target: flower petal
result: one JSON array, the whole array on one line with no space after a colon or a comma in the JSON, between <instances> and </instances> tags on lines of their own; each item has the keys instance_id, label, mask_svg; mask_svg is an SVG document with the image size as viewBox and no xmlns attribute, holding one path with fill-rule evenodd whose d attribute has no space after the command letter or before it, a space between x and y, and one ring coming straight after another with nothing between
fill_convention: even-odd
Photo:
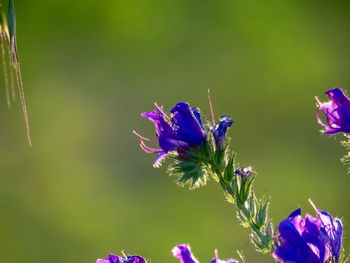
<instances>
[{"instance_id":1,"label":"flower petal","mask_svg":"<svg viewBox=\"0 0 350 263\"><path fill-rule=\"evenodd\" d=\"M319 211L319 217L322 223L321 228L321 237L323 238L324 242L326 242L329 247L331 253L334 258L335 262L338 262L340 257L342 246L343 232L343 228L342 223L340 219L336 218L333 220L332 216L327 212L325 211Z\"/></svg>"},{"instance_id":2,"label":"flower petal","mask_svg":"<svg viewBox=\"0 0 350 263\"><path fill-rule=\"evenodd\" d=\"M325 93L331 100L332 101L338 105L342 104L349 99L345 96L345 95L343 91L339 88L335 88L333 89L325 92Z\"/></svg>"},{"instance_id":3,"label":"flower petal","mask_svg":"<svg viewBox=\"0 0 350 263\"><path fill-rule=\"evenodd\" d=\"M146 263L145 259L140 256L134 255L132 256L128 255L126 260L121 262L124 263Z\"/></svg>"},{"instance_id":4,"label":"flower petal","mask_svg":"<svg viewBox=\"0 0 350 263\"><path fill-rule=\"evenodd\" d=\"M199 263L194 257L191 252L189 246L185 244L181 244L174 247L172 251L174 257L178 258L179 259L181 263Z\"/></svg>"},{"instance_id":5,"label":"flower petal","mask_svg":"<svg viewBox=\"0 0 350 263\"><path fill-rule=\"evenodd\" d=\"M233 121L234 120L230 120L231 117L229 116L222 116L221 119L221 121L217 124L215 126L211 131L213 135L215 142L216 145L218 149L223 149L224 145L226 132L228 128L232 125Z\"/></svg>"},{"instance_id":6,"label":"flower petal","mask_svg":"<svg viewBox=\"0 0 350 263\"><path fill-rule=\"evenodd\" d=\"M200 124L187 103L179 102L171 111L173 114L172 120L173 124L173 128L177 134L177 138L190 144L194 144L195 145L200 146L205 137L205 133L202 128Z\"/></svg>"},{"instance_id":7,"label":"flower petal","mask_svg":"<svg viewBox=\"0 0 350 263\"><path fill-rule=\"evenodd\" d=\"M110 254L108 257L108 258L99 259L95 262L98 263L118 263L120 262L119 257L113 254Z\"/></svg>"}]
</instances>

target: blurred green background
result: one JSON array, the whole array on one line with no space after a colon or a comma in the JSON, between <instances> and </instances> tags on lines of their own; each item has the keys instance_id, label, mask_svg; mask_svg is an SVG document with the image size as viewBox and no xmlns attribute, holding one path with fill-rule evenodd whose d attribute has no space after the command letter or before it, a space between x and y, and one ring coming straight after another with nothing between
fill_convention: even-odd
<instances>
[{"instance_id":1,"label":"blurred green background","mask_svg":"<svg viewBox=\"0 0 350 263\"><path fill-rule=\"evenodd\" d=\"M154 127L149 121L140 117L140 113L153 109L153 103L157 102L169 110L180 100L199 107L206 118L210 116L206 89L211 89L215 115L230 114L236 122L229 131L231 148L237 152L240 164L253 166L258 173L255 188L259 195L271 195L271 214L275 225L300 205L305 213L313 212L306 199L311 198L317 206L343 218L346 234L350 226L349 192L350 176L339 160L346 151L338 144L342 137L321 135L315 116L315 94L326 100L323 92L336 86L350 90L349 7L344 1L251 1L127 0L87 1L57 0L19 1L15 2L17 18L17 41L29 114L33 147L29 148L26 141L23 117L18 100L12 112L7 110L4 83L1 88L0 119L0 170L0 262L38 263L91 262L112 252L119 254L122 249L129 253L139 253L152 262L179 262L171 256L171 248L178 243L189 243L200 262L209 262L216 247L222 258L237 257L236 250L243 250L247 262L272 262L270 257L256 254L248 240L248 230L239 226L233 209L225 200L219 185L212 183L196 191L176 187L175 179L166 175L166 167L154 170L152 163L155 156L146 154L138 148L138 139L131 133L133 129L148 137L154 136ZM345 247L350 252L350 241L345 238Z\"/></svg>"}]
</instances>

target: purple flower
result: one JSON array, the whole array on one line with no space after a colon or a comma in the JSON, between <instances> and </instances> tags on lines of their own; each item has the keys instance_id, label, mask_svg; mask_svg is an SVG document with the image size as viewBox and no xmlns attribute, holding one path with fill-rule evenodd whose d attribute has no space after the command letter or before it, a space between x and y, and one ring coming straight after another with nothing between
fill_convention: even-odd
<instances>
[{"instance_id":1,"label":"purple flower","mask_svg":"<svg viewBox=\"0 0 350 263\"><path fill-rule=\"evenodd\" d=\"M180 244L182 245L178 245L173 248L172 251L173 256L179 259L181 263L199 263L199 262L192 254L189 246L185 244Z\"/></svg>"},{"instance_id":2,"label":"purple flower","mask_svg":"<svg viewBox=\"0 0 350 263\"><path fill-rule=\"evenodd\" d=\"M325 92L331 100L322 104L316 96L316 100L319 106L317 113L317 119L320 124L325 127L324 133L328 134L332 134L340 132L350 133L350 101L348 97L344 93L341 89L337 88ZM322 122L319 116L319 110L323 111L326 116L327 124Z\"/></svg>"},{"instance_id":3,"label":"purple flower","mask_svg":"<svg viewBox=\"0 0 350 263\"><path fill-rule=\"evenodd\" d=\"M144 140L149 141L155 141L143 137L135 133L140 139L140 145L141 149L148 153L154 153L158 154L153 165L156 167L160 165L161 160L165 158L168 152L177 151L181 155L185 155L185 152L194 147L199 148L206 140L206 132L201 122L200 113L198 108L193 108L191 109L187 103L180 102L171 110L172 116L171 118L166 115L161 108L156 105L156 110L150 112L142 113L141 116L147 118L153 122L154 122L156 129L156 135L159 148L157 149L149 147L144 143Z\"/></svg>"},{"instance_id":4,"label":"purple flower","mask_svg":"<svg viewBox=\"0 0 350 263\"><path fill-rule=\"evenodd\" d=\"M251 176L254 172L255 171L253 171L251 166L247 166L249 167L243 167L239 168L235 171L235 175L239 175L242 176L242 179L246 179Z\"/></svg>"},{"instance_id":5,"label":"purple flower","mask_svg":"<svg viewBox=\"0 0 350 263\"><path fill-rule=\"evenodd\" d=\"M217 124L215 126L211 131L213 135L215 143L217 149L219 149L223 150L224 148L225 137L227 129L232 125L233 121L234 120L230 120L231 116L221 116L220 122Z\"/></svg>"},{"instance_id":6,"label":"purple flower","mask_svg":"<svg viewBox=\"0 0 350 263\"><path fill-rule=\"evenodd\" d=\"M333 220L332 216L327 212L325 211L321 211L319 210L318 216L321 221L321 237L327 245L329 249L335 263L339 261L340 256L342 247L343 229L342 223L340 219L336 218Z\"/></svg>"},{"instance_id":7,"label":"purple flower","mask_svg":"<svg viewBox=\"0 0 350 263\"><path fill-rule=\"evenodd\" d=\"M181 263L199 263L199 262L192 254L189 246L185 244L181 244L174 247L172 251L174 257L178 258L179 259ZM238 261L232 259L228 259L225 261L218 259L218 255L216 250L215 252L216 256L215 257L210 263L238 263Z\"/></svg>"},{"instance_id":8,"label":"purple flower","mask_svg":"<svg viewBox=\"0 0 350 263\"><path fill-rule=\"evenodd\" d=\"M108 258L99 259L95 262L98 263L147 263L146 260L139 256L135 255L125 255L122 257L112 254L111 253L108 257Z\"/></svg>"},{"instance_id":9,"label":"purple flower","mask_svg":"<svg viewBox=\"0 0 350 263\"><path fill-rule=\"evenodd\" d=\"M322 221L307 214L304 221L301 215L301 209L299 208L293 212L290 216L279 224L279 244L276 244L276 248L272 255L278 262L303 263L325 263L329 256L328 250L326 245L320 234L321 231Z\"/></svg>"}]
</instances>

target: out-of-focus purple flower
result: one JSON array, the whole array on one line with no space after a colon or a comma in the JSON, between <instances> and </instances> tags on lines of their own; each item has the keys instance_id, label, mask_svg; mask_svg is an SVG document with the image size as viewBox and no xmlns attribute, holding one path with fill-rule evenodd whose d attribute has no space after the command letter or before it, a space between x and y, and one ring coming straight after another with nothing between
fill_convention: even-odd
<instances>
[{"instance_id":1,"label":"out-of-focus purple flower","mask_svg":"<svg viewBox=\"0 0 350 263\"><path fill-rule=\"evenodd\" d=\"M108 257L108 258L99 259L95 262L98 263L147 263L145 259L144 260L141 256L133 255L126 255L122 257L112 254L111 253Z\"/></svg>"},{"instance_id":2,"label":"out-of-focus purple flower","mask_svg":"<svg viewBox=\"0 0 350 263\"><path fill-rule=\"evenodd\" d=\"M233 121L234 120L230 120L231 116L221 116L220 122L217 124L215 126L211 131L213 135L215 143L217 149L223 150L224 148L225 137L227 129L232 125Z\"/></svg>"},{"instance_id":3,"label":"out-of-focus purple flower","mask_svg":"<svg viewBox=\"0 0 350 263\"><path fill-rule=\"evenodd\" d=\"M192 254L189 245L183 244L179 244L181 245L176 245L172 250L172 252L173 256L179 259L181 263L199 263L199 262Z\"/></svg>"},{"instance_id":4,"label":"out-of-focus purple flower","mask_svg":"<svg viewBox=\"0 0 350 263\"><path fill-rule=\"evenodd\" d=\"M198 261L192 254L189 246L185 244L181 244L183 245L178 245L173 248L172 252L174 257L178 258L179 259L181 263L199 263ZM209 263L237 263L239 262L233 259L221 260L218 258L218 254L216 250L215 253L215 258Z\"/></svg>"},{"instance_id":5,"label":"out-of-focus purple flower","mask_svg":"<svg viewBox=\"0 0 350 263\"><path fill-rule=\"evenodd\" d=\"M328 134L332 134L340 132L350 133L350 101L348 97L344 93L341 89L337 88L325 92L331 100L322 104L316 96L316 100L319 106L317 113L317 119L320 124L325 127L324 133ZM327 124L323 123L319 116L319 110L323 111L326 116Z\"/></svg>"},{"instance_id":6,"label":"out-of-focus purple flower","mask_svg":"<svg viewBox=\"0 0 350 263\"><path fill-rule=\"evenodd\" d=\"M108 257L108 258L99 259L95 262L98 263L120 263L119 257L117 255L111 254Z\"/></svg>"},{"instance_id":7,"label":"out-of-focus purple flower","mask_svg":"<svg viewBox=\"0 0 350 263\"><path fill-rule=\"evenodd\" d=\"M252 175L254 172L251 166L247 166L249 167L243 167L239 168L235 171L235 175L239 175L242 176L243 179L245 179Z\"/></svg>"},{"instance_id":8,"label":"out-of-focus purple flower","mask_svg":"<svg viewBox=\"0 0 350 263\"><path fill-rule=\"evenodd\" d=\"M279 244L276 244L276 248L272 255L278 262L303 263L325 263L329 256L328 249L324 241L321 237L320 231L322 223L321 220L313 217L307 214L304 221L301 215L301 209L299 208L289 215L289 217L282 221L279 225Z\"/></svg>"},{"instance_id":9,"label":"out-of-focus purple flower","mask_svg":"<svg viewBox=\"0 0 350 263\"><path fill-rule=\"evenodd\" d=\"M237 260L233 259L221 260L218 258L218 253L216 249L215 251L215 258L209 263L240 263Z\"/></svg>"},{"instance_id":10,"label":"out-of-focus purple flower","mask_svg":"<svg viewBox=\"0 0 350 263\"><path fill-rule=\"evenodd\" d=\"M321 221L321 237L327 245L333 258L333 261L336 263L338 262L340 257L342 246L343 232L343 228L341 220L337 218L333 219L331 215L328 212L319 210L318 216Z\"/></svg>"},{"instance_id":11,"label":"out-of-focus purple flower","mask_svg":"<svg viewBox=\"0 0 350 263\"><path fill-rule=\"evenodd\" d=\"M185 152L193 147L200 147L202 143L206 141L206 132L201 122L200 113L198 108L193 108L191 109L187 103L180 102L171 110L172 116L171 118L166 115L161 108L156 105L156 110L150 112L142 113L141 116L147 118L153 122L154 122L156 129L156 134L157 140L151 140L143 137L134 132L140 139L140 145L141 149L148 153L154 153L158 154L153 165L156 167L160 165L161 160L165 158L168 152L176 151L180 154ZM160 148L157 149L149 147L143 142L146 141L157 141Z\"/></svg>"}]
</instances>

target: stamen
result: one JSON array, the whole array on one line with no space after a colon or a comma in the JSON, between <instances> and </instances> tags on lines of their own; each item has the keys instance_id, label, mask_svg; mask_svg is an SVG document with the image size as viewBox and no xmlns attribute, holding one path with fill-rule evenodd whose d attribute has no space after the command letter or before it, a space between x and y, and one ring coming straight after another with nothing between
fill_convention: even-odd
<instances>
[{"instance_id":1,"label":"stamen","mask_svg":"<svg viewBox=\"0 0 350 263\"><path fill-rule=\"evenodd\" d=\"M139 145L142 150L147 153L152 154L156 153L160 153L163 151L160 150L156 151L158 150L153 150L153 151L146 149L140 141Z\"/></svg>"},{"instance_id":2,"label":"stamen","mask_svg":"<svg viewBox=\"0 0 350 263\"><path fill-rule=\"evenodd\" d=\"M156 140L146 138L142 136L135 131L133 129L133 133L140 138L147 141L156 142Z\"/></svg>"},{"instance_id":3,"label":"stamen","mask_svg":"<svg viewBox=\"0 0 350 263\"><path fill-rule=\"evenodd\" d=\"M319 106L321 106L321 104L322 104L317 96L315 96L316 101Z\"/></svg>"},{"instance_id":4,"label":"stamen","mask_svg":"<svg viewBox=\"0 0 350 263\"><path fill-rule=\"evenodd\" d=\"M313 208L316 212L318 215L319 212L317 208L314 203L313 203L311 199L308 199L309 202Z\"/></svg>"},{"instance_id":5,"label":"stamen","mask_svg":"<svg viewBox=\"0 0 350 263\"><path fill-rule=\"evenodd\" d=\"M215 249L215 257L217 261L218 259L218 251L219 250Z\"/></svg>"},{"instance_id":6,"label":"stamen","mask_svg":"<svg viewBox=\"0 0 350 263\"><path fill-rule=\"evenodd\" d=\"M127 256L124 252L124 250L122 250L121 253L123 256L123 257L127 258Z\"/></svg>"},{"instance_id":7,"label":"stamen","mask_svg":"<svg viewBox=\"0 0 350 263\"><path fill-rule=\"evenodd\" d=\"M152 148L146 145L142 140L141 138L140 141L140 142L146 149L151 150L158 151L162 149L158 149Z\"/></svg>"},{"instance_id":8,"label":"stamen","mask_svg":"<svg viewBox=\"0 0 350 263\"><path fill-rule=\"evenodd\" d=\"M163 116L164 115L170 122L171 118L165 114L161 107L158 106L156 102L153 104L156 106L157 110L161 112Z\"/></svg>"},{"instance_id":9,"label":"stamen","mask_svg":"<svg viewBox=\"0 0 350 263\"><path fill-rule=\"evenodd\" d=\"M330 128L331 126L324 124L321 119L319 115L319 110L317 110L317 120L319 124L326 128Z\"/></svg>"},{"instance_id":10,"label":"stamen","mask_svg":"<svg viewBox=\"0 0 350 263\"><path fill-rule=\"evenodd\" d=\"M215 125L215 120L212 104L210 94L210 89L208 89L208 95L209 103L211 111L213 122L214 127Z\"/></svg>"}]
</instances>

